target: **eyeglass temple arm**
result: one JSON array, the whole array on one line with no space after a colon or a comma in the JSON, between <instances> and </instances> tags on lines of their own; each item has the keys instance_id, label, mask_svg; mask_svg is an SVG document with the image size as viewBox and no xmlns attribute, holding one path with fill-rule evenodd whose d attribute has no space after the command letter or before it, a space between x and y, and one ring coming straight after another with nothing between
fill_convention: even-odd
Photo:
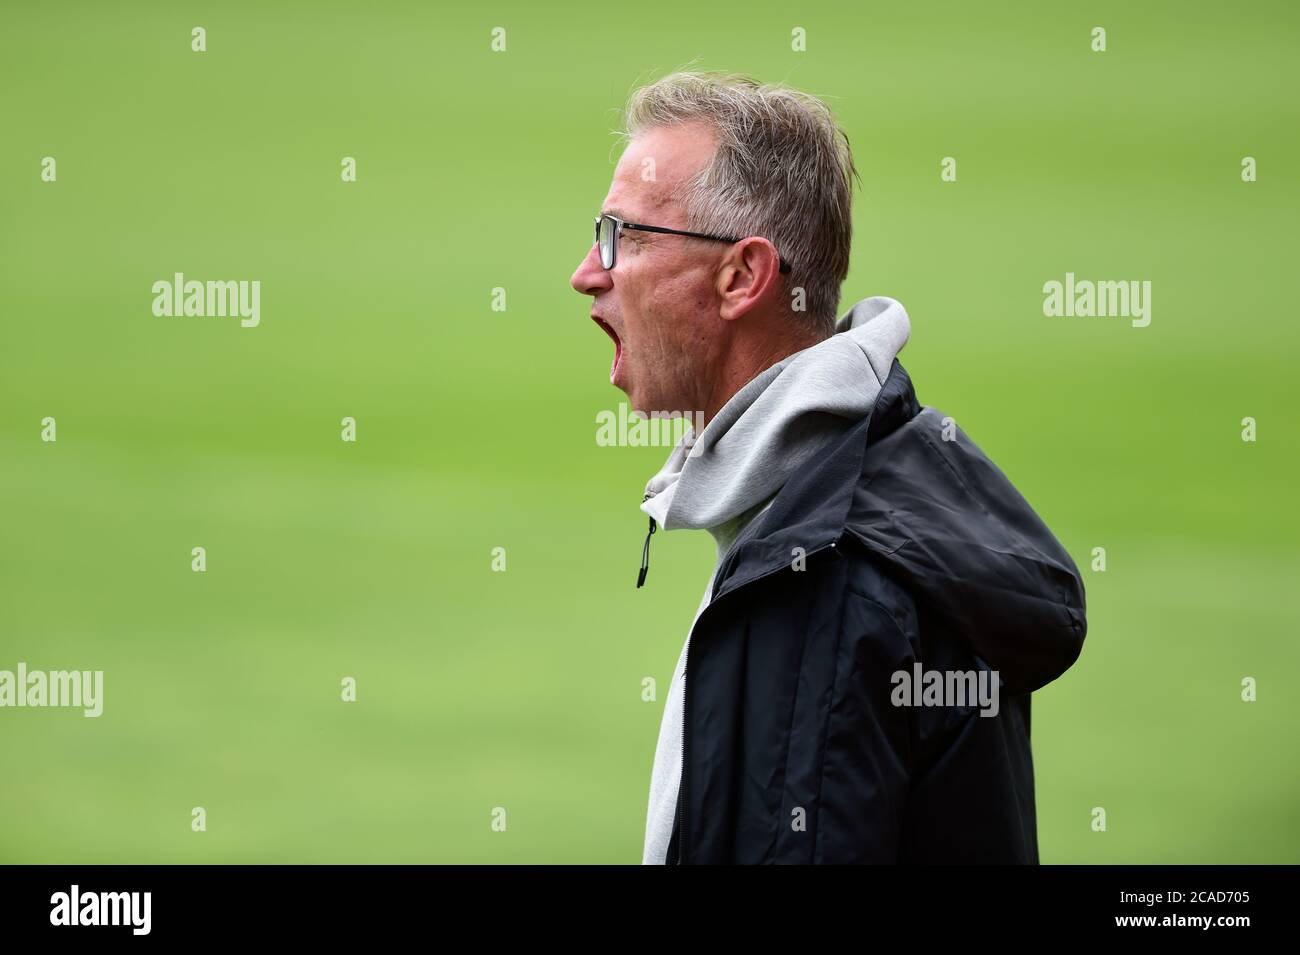
<instances>
[{"instance_id":1,"label":"eyeglass temple arm","mask_svg":"<svg viewBox=\"0 0 1300 955\"><path fill-rule=\"evenodd\" d=\"M662 234L677 235L734 243L741 240L736 238L654 226L628 222L623 222L623 228ZM780 273L786 274L791 271L791 265L778 255Z\"/></svg>"}]
</instances>

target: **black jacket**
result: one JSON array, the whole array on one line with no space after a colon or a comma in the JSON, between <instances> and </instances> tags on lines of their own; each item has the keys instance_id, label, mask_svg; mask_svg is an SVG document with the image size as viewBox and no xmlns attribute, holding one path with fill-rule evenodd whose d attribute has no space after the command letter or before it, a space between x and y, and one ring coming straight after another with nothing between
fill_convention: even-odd
<instances>
[{"instance_id":1,"label":"black jacket","mask_svg":"<svg viewBox=\"0 0 1300 955\"><path fill-rule=\"evenodd\" d=\"M997 467L939 411L919 406L909 377L896 360L870 415L820 456L816 466L792 479L722 558L710 603L696 621L687 649L681 783L667 863L1036 863L1038 859L1030 733L1030 692L1055 679L1078 658L1086 630L1084 588L1075 563ZM999 712L993 718L970 706L894 706L892 676L919 662L925 670L995 670L1001 677Z\"/></svg>"}]
</instances>

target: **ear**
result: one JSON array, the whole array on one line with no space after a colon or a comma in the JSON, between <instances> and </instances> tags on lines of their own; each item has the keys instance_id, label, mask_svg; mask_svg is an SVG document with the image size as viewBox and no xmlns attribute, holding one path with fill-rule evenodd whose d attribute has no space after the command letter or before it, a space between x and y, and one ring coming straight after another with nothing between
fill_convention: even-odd
<instances>
[{"instance_id":1,"label":"ear","mask_svg":"<svg viewBox=\"0 0 1300 955\"><path fill-rule=\"evenodd\" d=\"M720 264L715 282L715 288L720 301L720 318L729 321L741 318L758 308L771 302L781 294L780 261L774 245L767 239L755 236L746 238L733 245Z\"/></svg>"}]
</instances>

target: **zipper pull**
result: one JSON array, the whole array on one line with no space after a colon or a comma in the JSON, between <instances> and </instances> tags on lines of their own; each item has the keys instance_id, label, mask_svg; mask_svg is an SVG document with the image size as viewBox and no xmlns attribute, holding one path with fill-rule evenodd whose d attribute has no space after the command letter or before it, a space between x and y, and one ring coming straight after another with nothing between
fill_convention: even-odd
<instances>
[{"instance_id":1,"label":"zipper pull","mask_svg":"<svg viewBox=\"0 0 1300 955\"><path fill-rule=\"evenodd\" d=\"M638 589L644 584L648 571L648 560L651 536L656 532L656 522L654 518L650 516L648 532L644 542L641 565L636 585Z\"/></svg>"}]
</instances>

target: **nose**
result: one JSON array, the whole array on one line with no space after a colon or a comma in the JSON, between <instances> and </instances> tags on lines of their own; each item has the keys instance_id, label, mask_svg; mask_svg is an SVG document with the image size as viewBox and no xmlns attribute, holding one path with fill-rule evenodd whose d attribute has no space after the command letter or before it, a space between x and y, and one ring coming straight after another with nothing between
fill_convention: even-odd
<instances>
[{"instance_id":1,"label":"nose","mask_svg":"<svg viewBox=\"0 0 1300 955\"><path fill-rule=\"evenodd\" d=\"M612 274L601 266L597 244L593 241L592 245L587 254L571 277L570 284L578 293L594 296L605 290L612 288Z\"/></svg>"}]
</instances>

